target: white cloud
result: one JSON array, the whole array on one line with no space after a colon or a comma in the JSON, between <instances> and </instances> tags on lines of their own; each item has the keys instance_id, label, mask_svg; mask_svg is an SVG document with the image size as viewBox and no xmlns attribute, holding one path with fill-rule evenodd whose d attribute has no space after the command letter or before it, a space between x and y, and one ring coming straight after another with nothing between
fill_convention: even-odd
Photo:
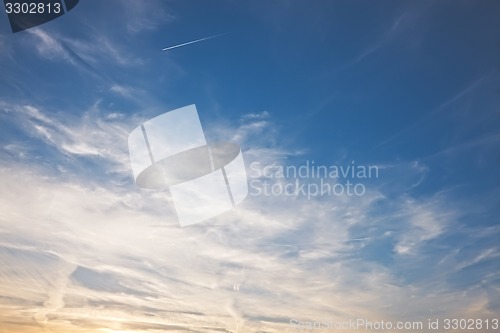
<instances>
[{"instance_id":1,"label":"white cloud","mask_svg":"<svg viewBox=\"0 0 500 333\"><path fill-rule=\"evenodd\" d=\"M101 115L98 103L80 117L66 115L62 119L55 113L49 115L43 112L37 107L30 105L8 105L3 109L15 111L13 119L14 123L30 135L34 136L68 156L85 157L97 157L108 163L106 167L121 171L129 169L128 149L126 145L126 139L128 135L128 130L134 125L128 125L127 121L119 117Z\"/></svg>"},{"instance_id":2,"label":"white cloud","mask_svg":"<svg viewBox=\"0 0 500 333\"><path fill-rule=\"evenodd\" d=\"M126 16L126 29L131 34L137 34L142 32L155 30L162 25L168 24L175 19L175 15L163 9L164 2L157 0L139 3L131 0L117 2L121 5Z\"/></svg>"},{"instance_id":3,"label":"white cloud","mask_svg":"<svg viewBox=\"0 0 500 333\"><path fill-rule=\"evenodd\" d=\"M385 197L374 190L357 199L347 197L323 198L251 196L233 211L196 226L180 229L167 193L139 190L129 183L119 184L111 174L104 180L75 176L68 178L56 177L42 164L21 164L12 159L0 169L0 257L0 294L6 301L0 303L0 321L14 319L29 326L68 330L107 328L150 331L171 329L209 331L213 329L248 332L262 330L279 332L287 330L289 319L310 319L345 320L351 318L364 318L392 320L415 319L428 315L439 305L444 313L479 313L489 307L482 294L470 295L462 302L456 302L457 292L446 288L446 275L438 279L439 290L424 284L404 282L387 266L364 258L361 253L380 240L375 237L360 238L359 229L367 231L378 216L375 207ZM17 111L18 121L42 128L46 132L37 134L62 154L93 156L97 154L103 159L94 167L96 175L106 173L111 161L119 165L127 165L126 138L133 119L105 120L98 113L89 111L82 116L63 120L34 106L9 107ZM450 216L440 200L419 201L407 199L394 202L395 211L382 214L404 217L403 230L393 235L397 240L396 252L417 255L422 245L441 236L446 230ZM279 164L295 153L277 144L263 146L266 136L272 136L272 121L262 124L260 117L247 117L241 126L235 129L253 159Z\"/></svg>"},{"instance_id":4,"label":"white cloud","mask_svg":"<svg viewBox=\"0 0 500 333\"><path fill-rule=\"evenodd\" d=\"M61 59L81 69L88 70L90 66L100 67L101 66L114 66L125 67L141 65L144 64L140 58L133 56L131 49L117 41L112 42L106 35L92 29L88 29L93 32L79 39L69 37L59 33L49 32L42 28L36 27L27 31L34 36L36 40L35 46L39 54L46 59L55 60Z\"/></svg>"},{"instance_id":5,"label":"white cloud","mask_svg":"<svg viewBox=\"0 0 500 333\"><path fill-rule=\"evenodd\" d=\"M408 225L407 229L403 229L398 236L398 241L394 248L395 252L401 255L407 255L416 254L420 247L427 242L437 238L446 231L446 228L450 226L456 217L451 211L445 210L444 205L437 200L424 203L415 202L415 200L408 200L403 204L402 208L404 212L401 217L407 221Z\"/></svg>"},{"instance_id":6,"label":"white cloud","mask_svg":"<svg viewBox=\"0 0 500 333\"><path fill-rule=\"evenodd\" d=\"M50 59L54 59L61 58L72 63L71 58L67 52L58 40L49 34L44 30L40 28L28 29L29 33L36 37L38 43L35 44L36 48L40 55L46 58Z\"/></svg>"}]
</instances>

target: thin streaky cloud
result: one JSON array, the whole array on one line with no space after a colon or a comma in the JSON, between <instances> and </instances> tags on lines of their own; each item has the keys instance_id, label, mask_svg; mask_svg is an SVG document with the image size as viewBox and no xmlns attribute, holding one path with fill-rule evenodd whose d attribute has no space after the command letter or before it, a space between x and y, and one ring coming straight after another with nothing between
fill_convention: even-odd
<instances>
[{"instance_id":1,"label":"thin streaky cloud","mask_svg":"<svg viewBox=\"0 0 500 333\"><path fill-rule=\"evenodd\" d=\"M184 46L207 40L223 36L224 35L229 34L227 33L221 33L223 34L219 34L203 38L176 45L168 47L162 49L162 51L166 51Z\"/></svg>"},{"instance_id":2,"label":"thin streaky cloud","mask_svg":"<svg viewBox=\"0 0 500 333\"><path fill-rule=\"evenodd\" d=\"M423 126L431 121L437 114L456 102L460 100L465 96L472 92L489 78L491 77L491 73L482 76L477 79L452 97L441 104L429 112L429 113L413 123L409 126L400 130L388 138L379 143L374 146L374 149L381 147L394 141L402 136L411 132L418 128Z\"/></svg>"}]
</instances>

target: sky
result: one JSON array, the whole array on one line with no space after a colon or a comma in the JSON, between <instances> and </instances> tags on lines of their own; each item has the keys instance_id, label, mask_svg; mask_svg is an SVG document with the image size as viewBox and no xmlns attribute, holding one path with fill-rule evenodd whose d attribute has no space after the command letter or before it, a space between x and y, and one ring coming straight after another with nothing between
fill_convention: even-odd
<instances>
[{"instance_id":1,"label":"sky","mask_svg":"<svg viewBox=\"0 0 500 333\"><path fill-rule=\"evenodd\" d=\"M431 332L427 322L438 320L443 331L446 319L500 320L500 41L500 3L496 1L236 1L82 0L74 9L51 22L13 34L6 15L0 14L0 333L8 332L131 332L307 332L308 325L321 322L315 331L347 332L353 329L325 326L361 319L377 322L425 323L423 328L408 331ZM244 201L226 213L191 226L180 227L169 190L145 190L135 184L128 153L127 137L136 126L160 114L195 103L208 142L229 141L240 145L247 170L249 193ZM280 168L313 170L316 165L329 169L374 167L378 172L370 177L279 176ZM318 184L345 186L347 181L360 185L358 194L313 192ZM278 192L288 184L300 184L308 191ZM208 39L166 51L162 49L213 36ZM265 183L278 191L265 193Z\"/></svg>"}]
</instances>

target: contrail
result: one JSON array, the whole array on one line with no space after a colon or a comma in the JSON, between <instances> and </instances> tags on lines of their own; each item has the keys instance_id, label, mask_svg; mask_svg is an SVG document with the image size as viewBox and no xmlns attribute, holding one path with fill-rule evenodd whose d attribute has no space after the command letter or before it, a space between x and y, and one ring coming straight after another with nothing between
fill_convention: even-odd
<instances>
[{"instance_id":1,"label":"contrail","mask_svg":"<svg viewBox=\"0 0 500 333\"><path fill-rule=\"evenodd\" d=\"M163 51L167 51L173 49L191 44L203 41L221 36L229 33L221 33L223 34L219 34L203 38L192 41L168 47L162 49Z\"/></svg>"}]
</instances>

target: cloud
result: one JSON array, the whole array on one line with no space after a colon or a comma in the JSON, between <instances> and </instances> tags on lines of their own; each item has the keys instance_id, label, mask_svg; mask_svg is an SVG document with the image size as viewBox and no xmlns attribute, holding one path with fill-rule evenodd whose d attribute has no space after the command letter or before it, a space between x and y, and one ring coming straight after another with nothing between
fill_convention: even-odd
<instances>
[{"instance_id":1,"label":"cloud","mask_svg":"<svg viewBox=\"0 0 500 333\"><path fill-rule=\"evenodd\" d=\"M414 122L409 126L400 130L393 134L388 138L375 145L376 148L390 144L396 140L415 132L418 129L427 126L435 122L435 118L441 114L449 111L450 107L454 105L459 101L460 101L483 85L491 76L491 73L478 78L461 90L437 106L418 120Z\"/></svg>"},{"instance_id":2,"label":"cloud","mask_svg":"<svg viewBox=\"0 0 500 333\"><path fill-rule=\"evenodd\" d=\"M33 105L11 106L7 108L16 113L15 121L63 156L75 156L77 164L85 164L83 158L97 159L92 171L95 177L86 177L73 172L71 177L61 177L43 163L5 160L0 172L0 269L1 321L9 321L15 327L29 331L41 326L50 329L98 331L102 328L151 332L156 330L235 331L283 331L289 328L289 319L346 320L356 318L395 320L428 318L439 305L442 314L466 313L473 316L483 313L491 306L486 295L479 293L463 296L447 284L447 274L443 273L431 281L405 281L398 276L398 268L368 258L369 249L384 244L389 238L394 241L394 252L387 252L388 259L411 258L402 267L413 270L421 265L410 260L427 260L422 249L449 232L456 215L449 209L445 197L418 199L407 197L393 201L374 187L359 199L346 196L317 198L274 196L251 196L234 210L205 223L180 229L167 193L140 190L133 185L130 175L124 183L121 176L107 172L111 164L126 174L126 136L136 119L113 117L107 119L93 109L78 117L62 119ZM290 162L290 157L296 157L296 150L280 145L278 139L266 140L279 134L269 114L245 115L238 127L227 127L218 134L239 138L246 158L276 165ZM495 250L484 249L474 260L480 261L492 256ZM61 159L62 167L71 168L71 163ZM376 232L396 230L386 237Z\"/></svg>"},{"instance_id":3,"label":"cloud","mask_svg":"<svg viewBox=\"0 0 500 333\"><path fill-rule=\"evenodd\" d=\"M131 89L128 87L122 85L114 84L116 85L112 85L110 89L111 91L125 97L127 97L131 95Z\"/></svg>"},{"instance_id":4,"label":"cloud","mask_svg":"<svg viewBox=\"0 0 500 333\"><path fill-rule=\"evenodd\" d=\"M70 57L64 49L60 42L58 40L51 36L44 30L40 28L36 28L28 30L32 35L36 37L38 41L35 45L37 50L41 56L49 59L62 58L69 61Z\"/></svg>"},{"instance_id":5,"label":"cloud","mask_svg":"<svg viewBox=\"0 0 500 333\"><path fill-rule=\"evenodd\" d=\"M400 233L397 244L395 246L395 252L400 255L415 255L419 248L428 242L437 238L445 232L447 227L456 219L452 212L442 211L443 205L436 202L431 202L422 204L409 200L403 207L408 223L408 228Z\"/></svg>"},{"instance_id":6,"label":"cloud","mask_svg":"<svg viewBox=\"0 0 500 333\"><path fill-rule=\"evenodd\" d=\"M69 37L59 33L50 32L39 27L28 30L28 32L35 37L35 46L40 56L50 60L56 60L61 59L68 63L81 69L87 70L104 75L96 69L102 66L110 66L127 67L140 65L144 64L140 59L132 55L118 42L113 42L105 35L93 29L89 29L90 33L85 36L78 39Z\"/></svg>"},{"instance_id":7,"label":"cloud","mask_svg":"<svg viewBox=\"0 0 500 333\"><path fill-rule=\"evenodd\" d=\"M121 6L125 16L126 28L129 34L135 35L147 31L151 31L155 30L162 25L168 24L177 18L172 12L165 11L164 6L164 2L156 0L145 3L138 3L132 0L127 0L125 1L117 1L116 3Z\"/></svg>"},{"instance_id":8,"label":"cloud","mask_svg":"<svg viewBox=\"0 0 500 333\"><path fill-rule=\"evenodd\" d=\"M145 81L147 59L137 56L137 45L114 35L109 27L121 27L131 36L153 31L175 19L177 14L160 10L155 1L141 2L129 0L113 2L119 12L117 25L105 20L101 26L86 25L81 35L36 28L27 33L37 60L65 63L101 79L85 82L102 96L94 99L87 109L60 106L83 102L72 97L55 102L55 95L6 101L0 101L2 130L0 138L0 330L7 332L157 332L161 331L232 332L282 332L290 330L289 320L346 320L360 318L375 320L425 320L438 317L494 317L499 311L498 226L463 225L470 210L481 209L475 202L457 203L446 189L431 197L419 192L435 170L421 161L373 161L380 169L380 178L369 180L364 197L251 195L234 210L201 224L181 229L168 191L141 190L134 185L127 150L127 134L145 119L137 113L150 115L164 111L140 83ZM246 163L259 162L259 166L299 165L307 158L349 161L349 156L311 156L307 146L287 145L287 135L270 110L245 114L237 121L216 121L206 124L208 141L236 141L241 145ZM402 35L411 44L420 37L407 39L410 25L416 23L412 11L396 16L393 24L358 52L344 70L369 60ZM498 142L497 134L444 150L438 156ZM480 79L439 107L448 108L485 83ZM135 73L132 83L126 73L112 73L125 68ZM82 99L97 92L83 89ZM0 47L7 45L0 35ZM23 76L16 71L11 79Z\"/></svg>"},{"instance_id":9,"label":"cloud","mask_svg":"<svg viewBox=\"0 0 500 333\"><path fill-rule=\"evenodd\" d=\"M62 154L66 156L94 158L98 158L107 164L108 168L119 170L128 170L128 149L125 143L128 135L128 128L132 126L118 116L102 115L99 110L99 103L97 103L80 117L65 115L63 119L55 113L48 115L33 105L4 105L4 112L11 112L11 121L28 135L34 137L58 150ZM64 163L64 156L59 155L59 163ZM8 146L11 151L16 144Z\"/></svg>"}]
</instances>

